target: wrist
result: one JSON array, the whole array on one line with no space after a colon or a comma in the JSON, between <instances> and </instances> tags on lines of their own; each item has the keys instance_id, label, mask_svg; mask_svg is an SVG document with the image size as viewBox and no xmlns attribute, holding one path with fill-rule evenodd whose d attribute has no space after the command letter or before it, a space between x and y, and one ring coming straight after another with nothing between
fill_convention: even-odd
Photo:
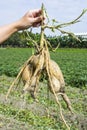
<instances>
[{"instance_id":1,"label":"wrist","mask_svg":"<svg viewBox=\"0 0 87 130\"><path fill-rule=\"evenodd\" d=\"M21 30L21 25L20 21L17 21L13 23L14 31L16 32L20 30Z\"/></svg>"},{"instance_id":2,"label":"wrist","mask_svg":"<svg viewBox=\"0 0 87 130\"><path fill-rule=\"evenodd\" d=\"M21 19L15 22L15 29L18 31L26 29L30 27L28 22L28 24L25 23L24 19L21 18Z\"/></svg>"}]
</instances>

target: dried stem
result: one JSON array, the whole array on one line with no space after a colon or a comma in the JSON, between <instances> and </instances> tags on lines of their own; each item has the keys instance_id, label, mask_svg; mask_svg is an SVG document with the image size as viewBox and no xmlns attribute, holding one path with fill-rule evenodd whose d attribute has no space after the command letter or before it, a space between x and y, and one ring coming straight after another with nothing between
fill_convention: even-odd
<instances>
[{"instance_id":1,"label":"dried stem","mask_svg":"<svg viewBox=\"0 0 87 130\"><path fill-rule=\"evenodd\" d=\"M25 31L28 37L27 40L32 42L32 45L33 43L36 47L39 52L39 47L37 42L31 38L28 32L29 31Z\"/></svg>"},{"instance_id":2,"label":"dried stem","mask_svg":"<svg viewBox=\"0 0 87 130\"><path fill-rule=\"evenodd\" d=\"M44 21L42 19L41 28L41 38L40 43L40 47L43 48L44 42L44 28L45 30L44 25ZM43 3L41 8L42 12L42 16L44 17L44 7Z\"/></svg>"},{"instance_id":3,"label":"dried stem","mask_svg":"<svg viewBox=\"0 0 87 130\"><path fill-rule=\"evenodd\" d=\"M82 42L80 40L74 33L65 31L60 29L57 29L63 34L69 34L67 35L71 36L80 42Z\"/></svg>"},{"instance_id":4,"label":"dried stem","mask_svg":"<svg viewBox=\"0 0 87 130\"><path fill-rule=\"evenodd\" d=\"M44 28L55 29L62 28L76 23L80 21L78 20L86 13L87 9L84 9L80 15L75 19L69 22L60 24L55 26L44 25Z\"/></svg>"},{"instance_id":5,"label":"dried stem","mask_svg":"<svg viewBox=\"0 0 87 130\"><path fill-rule=\"evenodd\" d=\"M74 33L65 31L60 29L61 28L74 24L78 22L79 22L79 20L87 11L87 9L84 9L80 15L75 19L69 22L60 24L58 25L50 26L47 24L46 23L43 27L44 29L49 28L47 29L55 30L55 29L59 31L63 34L67 34L71 36L77 40L81 41L80 40L78 37L76 37Z\"/></svg>"}]
</instances>

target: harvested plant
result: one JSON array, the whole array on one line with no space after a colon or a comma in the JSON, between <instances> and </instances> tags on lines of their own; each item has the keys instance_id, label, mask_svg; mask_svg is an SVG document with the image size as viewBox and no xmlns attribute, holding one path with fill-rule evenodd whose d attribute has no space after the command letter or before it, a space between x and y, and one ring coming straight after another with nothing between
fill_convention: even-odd
<instances>
[{"instance_id":1,"label":"harvested plant","mask_svg":"<svg viewBox=\"0 0 87 130\"><path fill-rule=\"evenodd\" d=\"M52 31L56 30L56 29L60 31L61 33L70 35L76 39L79 40L73 33L69 32L67 32L61 29L62 28L69 25L79 22L78 20L87 10L83 10L83 11L79 17L78 17L74 20L70 22L66 23L64 23L56 25L50 26L48 25L49 21L46 11L42 3L42 15L46 15L48 20L47 24L44 24L44 21L42 21L41 26L41 35L40 42L38 45L37 42L31 39L29 35L29 39L35 44L36 48L36 50L34 54L30 57L29 58L24 64L17 76L10 87L6 96L6 100L8 96L15 83L21 78L23 82L24 86L22 92L24 93L28 91L35 100L37 96L36 95L38 91L38 88L41 75L45 74L48 83L48 87L51 93L53 93L54 96L56 100L56 103L59 105L60 109L60 114L62 119L66 126L68 130L70 130L70 128L66 122L62 113L62 107L60 102L58 98L58 95L60 95L62 96L64 101L66 102L67 106L72 113L73 113L70 101L68 97L65 92L65 83L63 74L60 68L56 62L51 59L48 46L49 46L50 43L47 41L44 35L44 30L47 28L52 30ZM26 30L26 32L28 36L28 32ZM55 20L53 20L54 22L55 24Z\"/></svg>"}]
</instances>

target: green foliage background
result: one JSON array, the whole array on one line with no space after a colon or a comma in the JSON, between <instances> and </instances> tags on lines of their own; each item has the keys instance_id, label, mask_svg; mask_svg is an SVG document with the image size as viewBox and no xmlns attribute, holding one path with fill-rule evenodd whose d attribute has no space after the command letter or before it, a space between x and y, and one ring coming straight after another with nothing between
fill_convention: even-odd
<instances>
[{"instance_id":1,"label":"green foliage background","mask_svg":"<svg viewBox=\"0 0 87 130\"><path fill-rule=\"evenodd\" d=\"M55 52L50 52L51 56L51 58L57 62L61 69L64 75L64 76L66 83L67 84L72 86L81 87L87 87L87 49L59 49ZM8 76L12 76L13 77L17 75L21 67L28 58L32 55L32 50L34 49L28 48L4 48L0 49L0 75L4 74Z\"/></svg>"},{"instance_id":2,"label":"green foliage background","mask_svg":"<svg viewBox=\"0 0 87 130\"><path fill-rule=\"evenodd\" d=\"M28 93L23 100L21 97L21 91L23 87L21 83L17 88L14 87L9 96L8 101L5 100L5 96L9 88L19 71L21 67L24 63L32 54L32 48L0 48L0 129L4 129L6 128L14 130L16 129L21 130L30 130L28 129L35 130L67 130L66 126L64 124L61 120L59 110L60 112L59 107L54 100L54 99L53 95L49 94L49 99L48 101L47 94L47 87L45 79L42 84L41 82L40 84L38 95L38 98L39 102L37 103L31 99L30 95ZM63 108L63 114L68 124L71 128L71 130L86 130L87 126L87 109L86 111L87 105L87 90L84 88L87 87L87 49L59 49L54 53L55 52L50 52L51 56L52 59L56 61L59 65L64 75L65 80L67 85L66 86L66 92L72 104L75 114L70 114L64 101L60 98L59 99ZM46 108L49 108L50 117L47 117L47 113Z\"/></svg>"},{"instance_id":3,"label":"green foliage background","mask_svg":"<svg viewBox=\"0 0 87 130\"><path fill-rule=\"evenodd\" d=\"M79 37L79 38L81 42L78 41L72 37L63 35L61 36L46 36L45 34L46 39L51 43L52 47L56 47L59 43L61 45L58 47L63 48L87 48L87 37ZM26 32L18 32L14 34L9 38L9 39L4 42L5 43L0 45L2 47L33 47L32 43L33 42L29 41L29 37L27 36ZM39 44L40 38L40 34L38 33L35 34L31 32L29 32L30 37L34 40Z\"/></svg>"}]
</instances>

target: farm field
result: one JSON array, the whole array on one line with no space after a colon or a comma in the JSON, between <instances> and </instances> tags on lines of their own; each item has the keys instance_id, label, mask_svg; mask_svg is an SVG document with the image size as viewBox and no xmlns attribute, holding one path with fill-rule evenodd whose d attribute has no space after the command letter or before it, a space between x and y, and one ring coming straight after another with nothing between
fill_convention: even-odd
<instances>
[{"instance_id":1,"label":"farm field","mask_svg":"<svg viewBox=\"0 0 87 130\"><path fill-rule=\"evenodd\" d=\"M54 98L52 94L50 92L49 99L48 101L47 89L47 85L45 79L44 81L40 83L39 88L38 98L39 102L38 103L34 101L33 100L30 96L30 95L26 94L25 98L21 98L22 83L16 88L15 86L14 88L9 96L8 100L6 102L5 97L6 93L9 87L23 64L32 54L32 49L24 48L11 48L3 49L4 48L0 49L0 130L17 130L15 129L22 130L67 130L67 129L61 120L59 111L59 107L56 103ZM87 89L86 91L87 85L87 49L58 49L55 53L51 51L51 58L56 61L59 65L64 75L64 76L66 83L66 92L70 99L75 114L71 114L68 110L65 103L61 100L63 99L59 97L59 99L62 105L63 109L63 114L68 124L71 128L71 130L86 130L87 128ZM47 110L46 108L50 109L49 110L49 117L47 117Z\"/></svg>"}]
</instances>

